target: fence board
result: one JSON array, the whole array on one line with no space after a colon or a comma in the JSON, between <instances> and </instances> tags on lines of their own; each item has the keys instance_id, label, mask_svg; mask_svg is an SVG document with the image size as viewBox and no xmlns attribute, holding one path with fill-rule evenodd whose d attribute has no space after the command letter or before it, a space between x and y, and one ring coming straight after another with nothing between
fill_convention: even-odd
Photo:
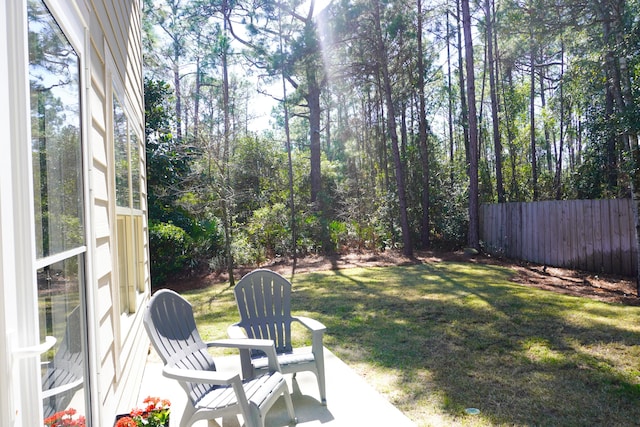
<instances>
[{"instance_id":1,"label":"fence board","mask_svg":"<svg viewBox=\"0 0 640 427\"><path fill-rule=\"evenodd\" d=\"M571 222L572 234L572 253L571 260L573 267L583 269L586 264L584 252L584 241L583 230L590 225L585 221L581 228L577 222L573 221ZM571 208L571 213L570 218L577 218L581 213L581 207L583 204L577 200L572 200L570 204Z\"/></svg>"},{"instance_id":2,"label":"fence board","mask_svg":"<svg viewBox=\"0 0 640 427\"><path fill-rule=\"evenodd\" d=\"M603 266L605 262L604 253L601 245L603 233L602 209L605 207L602 203L594 203L594 221L596 225L594 228L594 251L593 249L594 257L594 267L592 271L604 271Z\"/></svg>"},{"instance_id":3,"label":"fence board","mask_svg":"<svg viewBox=\"0 0 640 427\"><path fill-rule=\"evenodd\" d=\"M612 254L612 268L616 271L620 271L622 266L621 251L621 236L620 221L619 204L610 202L611 206L610 222L611 224L611 239L610 246Z\"/></svg>"},{"instance_id":4,"label":"fence board","mask_svg":"<svg viewBox=\"0 0 640 427\"><path fill-rule=\"evenodd\" d=\"M584 245L582 254L584 261L581 268L588 271L594 271L594 256L589 254L594 254L594 250L596 241L594 240L595 230L599 225L594 219L594 202L588 199L584 204L582 212L586 226L580 228L582 231L581 237L583 240Z\"/></svg>"},{"instance_id":5,"label":"fence board","mask_svg":"<svg viewBox=\"0 0 640 427\"><path fill-rule=\"evenodd\" d=\"M489 204L481 204L481 237L487 251L494 254L554 266L562 266L591 271L635 275L637 271L637 247L632 206L630 199L610 200L552 201L521 203Z\"/></svg>"},{"instance_id":6,"label":"fence board","mask_svg":"<svg viewBox=\"0 0 640 427\"><path fill-rule=\"evenodd\" d=\"M563 203L559 205L560 211L560 222L553 222L558 229L558 233L559 239L555 248L557 252L556 255L558 258L561 266L569 268L568 261L564 256L569 254L571 250L571 245L570 232L571 224L569 218L569 203Z\"/></svg>"},{"instance_id":7,"label":"fence board","mask_svg":"<svg viewBox=\"0 0 640 427\"><path fill-rule=\"evenodd\" d=\"M602 240L602 244L601 251L602 249L603 262L601 271L606 272L613 271L614 269L612 259L611 240L612 230L610 216L611 209L609 201L608 199L601 207L600 216L601 214L602 234L601 236Z\"/></svg>"},{"instance_id":8,"label":"fence board","mask_svg":"<svg viewBox=\"0 0 640 427\"><path fill-rule=\"evenodd\" d=\"M559 211L552 213L550 210L550 203L545 201L544 203L545 211L545 215L544 219L545 223L545 228L548 230L546 238L547 254L546 258L547 260L547 264L553 263L559 266L561 265L558 261L557 250L559 234L557 225L559 218ZM554 221L550 221L553 215Z\"/></svg>"},{"instance_id":9,"label":"fence board","mask_svg":"<svg viewBox=\"0 0 640 427\"><path fill-rule=\"evenodd\" d=\"M527 208L527 203L523 203L520 207L520 230L523 231L519 234L523 237L520 240L520 253L523 258L529 258L531 245L530 246L529 220L528 216L529 212Z\"/></svg>"},{"instance_id":10,"label":"fence board","mask_svg":"<svg viewBox=\"0 0 640 427\"><path fill-rule=\"evenodd\" d=\"M622 242L621 240L622 271L630 271L633 263L631 252L632 254L633 240L631 238L632 233L623 233L621 236ZM632 230L634 222L631 207L621 206L620 212L621 216L621 230ZM628 199L624 201L631 202Z\"/></svg>"}]
</instances>

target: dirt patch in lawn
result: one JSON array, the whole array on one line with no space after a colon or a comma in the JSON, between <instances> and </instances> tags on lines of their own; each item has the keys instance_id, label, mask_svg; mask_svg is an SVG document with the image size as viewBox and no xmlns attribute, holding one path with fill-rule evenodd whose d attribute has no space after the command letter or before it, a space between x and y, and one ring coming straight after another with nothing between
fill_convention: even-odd
<instances>
[{"instance_id":1,"label":"dirt patch in lawn","mask_svg":"<svg viewBox=\"0 0 640 427\"><path fill-rule=\"evenodd\" d=\"M291 275L293 270L296 274L315 271L361 267L405 265L450 261L497 265L512 269L515 273L512 280L522 285L540 288L564 294L584 297L607 302L640 306L635 279L631 277L598 274L576 270L541 265L483 255L471 255L462 251L452 252L420 251L415 253L414 258L408 258L398 251L386 251L382 252L357 252L333 256L308 256L297 260L294 271L292 259L276 259L259 267L271 269L285 275ZM214 273L204 272L190 276L170 279L166 286L178 291L203 288L228 282L228 275L224 273ZM234 273L236 280L254 268L239 268Z\"/></svg>"}]
</instances>

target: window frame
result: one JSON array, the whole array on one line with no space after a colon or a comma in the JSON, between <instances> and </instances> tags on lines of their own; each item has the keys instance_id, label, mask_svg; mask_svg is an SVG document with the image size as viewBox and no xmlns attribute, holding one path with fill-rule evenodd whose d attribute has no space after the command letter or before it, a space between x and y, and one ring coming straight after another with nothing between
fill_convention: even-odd
<instances>
[{"instance_id":1,"label":"window frame","mask_svg":"<svg viewBox=\"0 0 640 427\"><path fill-rule=\"evenodd\" d=\"M7 39L0 51L0 60L8 59L3 67L8 75L9 86L6 92L10 109L0 122L6 125L9 136L0 146L7 149L9 184L3 177L3 184L0 188L3 203L0 236L2 245L12 243L12 261L5 270L14 270L12 291L7 292L6 276L3 271L2 287L4 307L10 307L11 317L16 321L7 332L7 350L21 361L13 366L13 374L8 380L0 409L9 405L10 421L23 425L41 425L43 419L40 358L36 352L21 352L22 348L40 347L38 305L37 272L39 268L57 260L77 256L84 259L82 267L86 294L83 308L87 316L93 315L92 270L90 261L94 252L89 244L91 236L91 210L89 162L91 157L87 126L89 114L87 86L90 76L88 68L88 22L91 15L83 3L77 6L64 0L41 0L75 51L78 58L79 99L80 105L79 117L81 150L82 186L78 189L84 199L81 205L84 227L83 234L85 244L38 260L35 246L35 214L31 135L27 0L13 0L0 6L0 22L6 24ZM96 383L96 363L89 346L85 357L87 378L85 382L87 426L93 425L99 417L98 405L94 400ZM84 339L86 343L94 342L92 330L87 328ZM0 265L7 260L4 252Z\"/></svg>"},{"instance_id":2,"label":"window frame","mask_svg":"<svg viewBox=\"0 0 640 427\"><path fill-rule=\"evenodd\" d=\"M111 91L107 96L110 101L110 128L112 147L112 166L110 170L113 175L114 191L113 196L115 212L115 250L117 290L119 298L119 312L124 325L131 324L127 318L138 311L143 301L147 286L145 271L144 211L142 210L144 157L144 140L141 136L141 127L137 121L133 119L132 109L129 104L116 73L111 71L109 76L111 83ZM127 195L129 207L118 205L116 177L117 173L116 156L117 145L115 103L122 109L122 115L126 121L125 126L128 187ZM134 160L138 161L137 176L133 176L132 157L131 152L137 150L137 156ZM137 187L138 207L134 207L134 183ZM116 69L111 58L107 62L112 71ZM124 342L124 335L120 341ZM124 229L119 228L124 224ZM123 281L129 282L123 285Z\"/></svg>"}]
</instances>

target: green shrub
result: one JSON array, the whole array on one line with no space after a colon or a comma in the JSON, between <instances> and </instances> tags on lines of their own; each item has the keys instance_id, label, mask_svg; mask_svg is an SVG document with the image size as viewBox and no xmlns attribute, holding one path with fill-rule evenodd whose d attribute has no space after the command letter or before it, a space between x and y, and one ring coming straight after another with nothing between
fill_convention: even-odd
<instances>
[{"instance_id":1,"label":"green shrub","mask_svg":"<svg viewBox=\"0 0 640 427\"><path fill-rule=\"evenodd\" d=\"M339 221L331 221L329 224L329 228L330 238L333 246L333 250L339 253L342 246L348 244L348 228L346 223Z\"/></svg>"},{"instance_id":2,"label":"green shrub","mask_svg":"<svg viewBox=\"0 0 640 427\"><path fill-rule=\"evenodd\" d=\"M185 230L171 223L160 223L150 222L149 229L150 255L152 285L162 285L170 274L182 271L192 259L191 253L193 242L191 238Z\"/></svg>"},{"instance_id":3,"label":"green shrub","mask_svg":"<svg viewBox=\"0 0 640 427\"><path fill-rule=\"evenodd\" d=\"M270 258L287 253L290 240L290 233L288 212L286 206L282 203L276 203L272 205L263 207L254 211L246 227L247 234L253 246L258 247L262 247L267 258Z\"/></svg>"}]
</instances>

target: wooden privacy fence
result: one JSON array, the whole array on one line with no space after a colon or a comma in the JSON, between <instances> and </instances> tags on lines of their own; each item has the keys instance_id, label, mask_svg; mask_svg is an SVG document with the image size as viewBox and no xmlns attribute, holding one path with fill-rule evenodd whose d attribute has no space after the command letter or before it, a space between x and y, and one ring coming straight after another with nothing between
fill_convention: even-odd
<instances>
[{"instance_id":1,"label":"wooden privacy fence","mask_svg":"<svg viewBox=\"0 0 640 427\"><path fill-rule=\"evenodd\" d=\"M637 248L632 203L631 199L616 199L612 200L583 200L549 201L521 203L483 204L480 208L480 237L486 251L493 254L551 266L579 269L594 272L619 274L633 276L637 271Z\"/></svg>"}]
</instances>

